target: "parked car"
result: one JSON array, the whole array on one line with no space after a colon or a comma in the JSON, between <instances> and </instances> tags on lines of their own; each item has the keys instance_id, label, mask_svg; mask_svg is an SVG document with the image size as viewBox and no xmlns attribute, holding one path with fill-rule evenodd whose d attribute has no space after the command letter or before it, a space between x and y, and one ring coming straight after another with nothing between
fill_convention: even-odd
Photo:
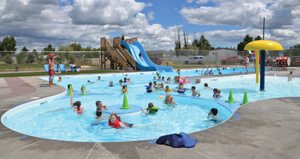
<instances>
[{"instance_id":1,"label":"parked car","mask_svg":"<svg viewBox=\"0 0 300 159\"><path fill-rule=\"evenodd\" d=\"M204 64L205 61L204 56L192 56L194 57L190 57L190 59L185 59L185 64L194 64L192 63L199 64Z\"/></svg>"},{"instance_id":2,"label":"parked car","mask_svg":"<svg viewBox=\"0 0 300 159\"><path fill-rule=\"evenodd\" d=\"M149 59L154 63L158 65L162 64L162 62L161 58L156 57L153 57Z\"/></svg>"},{"instance_id":3,"label":"parked car","mask_svg":"<svg viewBox=\"0 0 300 159\"><path fill-rule=\"evenodd\" d=\"M244 63L244 59L239 59L238 56L230 56L227 58L222 58L221 61L222 64L231 63L238 63L243 64Z\"/></svg>"}]
</instances>

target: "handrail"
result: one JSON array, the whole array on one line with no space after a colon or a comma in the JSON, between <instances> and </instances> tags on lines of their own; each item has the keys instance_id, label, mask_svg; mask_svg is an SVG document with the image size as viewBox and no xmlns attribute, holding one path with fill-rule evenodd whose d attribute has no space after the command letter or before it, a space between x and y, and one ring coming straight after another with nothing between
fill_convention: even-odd
<instances>
[{"instance_id":1,"label":"handrail","mask_svg":"<svg viewBox=\"0 0 300 159\"><path fill-rule=\"evenodd\" d=\"M105 41L106 47L107 49L110 53L112 57L116 57L126 70L127 70L127 65L124 63L128 63L127 62L124 57L125 56L120 55L122 54L117 50L116 51L106 39Z\"/></svg>"},{"instance_id":2,"label":"handrail","mask_svg":"<svg viewBox=\"0 0 300 159\"><path fill-rule=\"evenodd\" d=\"M134 69L136 69L135 66L136 68L135 60L128 51L124 49L119 45L117 45L117 43L114 39L114 45L115 43L114 47L115 45L116 49L120 51L125 58L126 60L127 58L127 60L131 65L132 67L133 65Z\"/></svg>"},{"instance_id":3,"label":"handrail","mask_svg":"<svg viewBox=\"0 0 300 159\"><path fill-rule=\"evenodd\" d=\"M202 71L201 72L201 76L202 74L202 73L205 67L209 67L206 65L204 65Z\"/></svg>"}]
</instances>

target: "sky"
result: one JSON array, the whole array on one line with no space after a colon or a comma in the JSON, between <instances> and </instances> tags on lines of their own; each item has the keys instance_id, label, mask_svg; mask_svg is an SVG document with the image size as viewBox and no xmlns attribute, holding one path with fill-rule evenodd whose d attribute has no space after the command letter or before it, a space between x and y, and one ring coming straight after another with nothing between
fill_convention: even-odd
<instances>
[{"instance_id":1,"label":"sky","mask_svg":"<svg viewBox=\"0 0 300 159\"><path fill-rule=\"evenodd\" d=\"M263 36L263 17L266 17L266 25L265 39L279 42L284 48L288 48L300 43L300 0L0 0L0 40L7 36L14 36L16 39L18 52L25 46L30 50L40 50L46 47L50 44L57 49L62 45L66 46L74 42L80 43L84 47L90 46L93 48L100 48L100 37L112 38L120 36L124 34L126 38L133 38L137 37L146 50L167 50L174 49L177 30L180 29L189 35L189 42L191 45L195 32L197 40L203 34L213 47L236 47L238 43L242 41L246 34L250 34L252 37ZM181 38L183 45L183 34Z\"/></svg>"}]
</instances>

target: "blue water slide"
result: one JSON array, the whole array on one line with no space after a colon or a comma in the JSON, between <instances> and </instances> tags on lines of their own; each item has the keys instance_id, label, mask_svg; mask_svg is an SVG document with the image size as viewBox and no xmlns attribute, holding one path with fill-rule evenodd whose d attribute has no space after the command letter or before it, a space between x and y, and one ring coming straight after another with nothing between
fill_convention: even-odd
<instances>
[{"instance_id":1,"label":"blue water slide","mask_svg":"<svg viewBox=\"0 0 300 159\"><path fill-rule=\"evenodd\" d=\"M153 71L157 71L157 69L155 67L151 66L148 65L144 60L145 59L141 59L139 56L140 51L138 47L130 44L128 44L124 41L121 41L121 45L125 46L128 51L132 56L135 60L136 61L136 65L140 70Z\"/></svg>"},{"instance_id":2,"label":"blue water slide","mask_svg":"<svg viewBox=\"0 0 300 159\"><path fill-rule=\"evenodd\" d=\"M133 44L134 46L138 47L141 52L142 52L142 56L144 60L147 64L147 65L151 67L154 67L158 70L156 71L162 72L160 71L170 72L174 72L172 67L170 66L161 66L157 65L150 60L146 53L144 48L140 42L136 41L134 41Z\"/></svg>"}]
</instances>

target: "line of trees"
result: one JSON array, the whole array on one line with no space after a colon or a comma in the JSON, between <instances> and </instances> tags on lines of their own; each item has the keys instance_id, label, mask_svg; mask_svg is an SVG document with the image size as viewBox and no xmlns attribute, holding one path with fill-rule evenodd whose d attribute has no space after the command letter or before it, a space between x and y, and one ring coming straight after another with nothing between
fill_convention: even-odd
<instances>
[{"instance_id":1,"label":"line of trees","mask_svg":"<svg viewBox=\"0 0 300 159\"><path fill-rule=\"evenodd\" d=\"M237 48L237 50L242 51L244 51L245 46L250 42L254 41L253 40L253 37L251 37L248 33L243 40L242 42L238 43ZM257 36L254 40L256 41L257 40L261 40L263 39L259 36Z\"/></svg>"}]
</instances>

